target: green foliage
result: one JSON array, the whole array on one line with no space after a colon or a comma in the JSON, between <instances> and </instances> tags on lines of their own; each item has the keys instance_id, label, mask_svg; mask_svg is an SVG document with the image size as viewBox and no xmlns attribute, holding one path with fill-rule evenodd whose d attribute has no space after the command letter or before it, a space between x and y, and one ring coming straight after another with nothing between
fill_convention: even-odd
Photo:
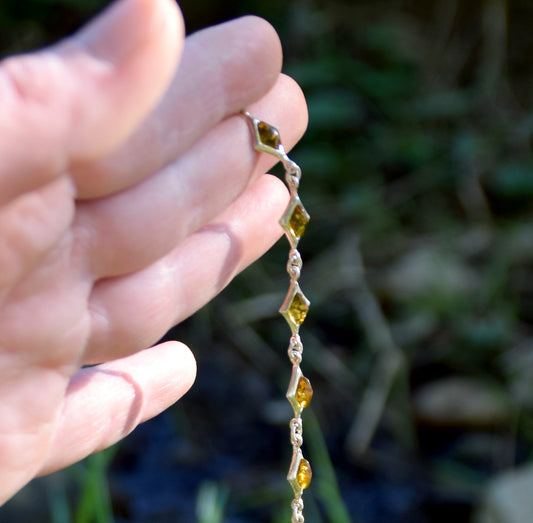
<instances>
[{"instance_id":1,"label":"green foliage","mask_svg":"<svg viewBox=\"0 0 533 523\"><path fill-rule=\"evenodd\" d=\"M112 523L114 520L110 497L109 486L107 480L107 472L112 458L116 450L115 448L111 448L95 454L89 457L79 465L75 466L74 473L78 478L78 482L81 488L78 502L72 519L73 523Z\"/></svg>"},{"instance_id":2,"label":"green foliage","mask_svg":"<svg viewBox=\"0 0 533 523\"><path fill-rule=\"evenodd\" d=\"M114 519L107 476L111 461L118 447L113 447L90 456L83 461L68 468L55 479L54 488L48 488L48 502L50 509L49 519L51 523L112 523ZM40 519L45 520L42 515Z\"/></svg>"},{"instance_id":3,"label":"green foliage","mask_svg":"<svg viewBox=\"0 0 533 523\"><path fill-rule=\"evenodd\" d=\"M351 519L341 493L336 475L335 468L331 460L323 434L319 422L311 410L306 413L305 419L306 429L306 440L315 473L314 474L312 491L322 502L327 521L331 523L352 523Z\"/></svg>"},{"instance_id":4,"label":"green foliage","mask_svg":"<svg viewBox=\"0 0 533 523\"><path fill-rule=\"evenodd\" d=\"M198 492L196 504L196 509L197 523L221 523L224 521L225 509L229 493L227 488L224 486L220 486L212 482L204 482L201 486Z\"/></svg>"},{"instance_id":5,"label":"green foliage","mask_svg":"<svg viewBox=\"0 0 533 523\"><path fill-rule=\"evenodd\" d=\"M105 0L26 0L22 2L15 0L4 0L0 5L0 56L26 51L48 44L57 40L72 32L91 16L109 2Z\"/></svg>"}]
</instances>

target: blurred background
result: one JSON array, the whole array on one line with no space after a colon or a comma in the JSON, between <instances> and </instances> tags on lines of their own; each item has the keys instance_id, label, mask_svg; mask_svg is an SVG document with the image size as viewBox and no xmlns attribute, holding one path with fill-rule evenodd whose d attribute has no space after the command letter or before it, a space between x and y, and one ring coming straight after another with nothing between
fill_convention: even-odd
<instances>
[{"instance_id":1,"label":"blurred background","mask_svg":"<svg viewBox=\"0 0 533 523\"><path fill-rule=\"evenodd\" d=\"M185 0L181 3L189 32L248 12L264 16L277 28L285 48L285 71L301 84L309 103L310 123L307 134L291 155L304 168L300 196L313 218L300 245L304 263L301 283L313 306L302 331L305 348L303 368L316 390L311 408L304 413L305 451L313 466L314 479L305 496L306 522L415 523L436 522L515 523L533 520L533 380L533 89L532 39L533 5L529 0L422 0L240 1ZM168 334L191 345L198 359L198 380L187 396L171 409L138 429L122 443L67 470L33 482L0 510L0 521L68 523L112 522L289 523L290 486L284 481L291 453L287 424L291 409L284 397L291 369L286 354L289 329L277 312L287 288L285 239L234 281L215 301ZM71 32L107 3L101 0L4 0L0 6L0 51L4 55L35 48Z\"/></svg>"}]
</instances>

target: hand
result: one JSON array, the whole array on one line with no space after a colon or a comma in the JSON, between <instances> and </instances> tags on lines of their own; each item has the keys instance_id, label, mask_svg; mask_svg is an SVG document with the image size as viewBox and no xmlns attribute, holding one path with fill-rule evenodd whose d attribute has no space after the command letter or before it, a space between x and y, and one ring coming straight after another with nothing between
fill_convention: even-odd
<instances>
[{"instance_id":1,"label":"hand","mask_svg":"<svg viewBox=\"0 0 533 523\"><path fill-rule=\"evenodd\" d=\"M195 361L189 349L176 341L149 348L173 325L186 318L216 295L235 275L269 248L281 234L277 221L289 199L282 182L263 173L274 163L270 156L254 153L247 123L235 113L246 106L255 115L279 127L286 147L290 148L304 132L307 116L302 93L293 81L280 74L281 50L273 29L261 19L247 17L199 32L184 40L182 19L173 0L120 0L73 37L37 53L7 59L0 63L0 436L0 503L6 500L34 476L56 470L117 442L138 424L162 411L185 393L195 378Z\"/></svg>"}]
</instances>

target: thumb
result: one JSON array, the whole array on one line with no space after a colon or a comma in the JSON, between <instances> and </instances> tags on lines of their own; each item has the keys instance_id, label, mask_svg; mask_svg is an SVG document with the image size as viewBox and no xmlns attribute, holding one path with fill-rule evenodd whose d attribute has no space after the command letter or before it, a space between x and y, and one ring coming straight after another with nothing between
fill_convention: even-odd
<instances>
[{"instance_id":1,"label":"thumb","mask_svg":"<svg viewBox=\"0 0 533 523\"><path fill-rule=\"evenodd\" d=\"M0 193L3 200L41 185L75 165L86 162L109 153L126 139L156 104L166 89L176 68L183 44L183 21L174 0L120 0L114 3L93 21L71 37L41 52L9 58L0 63L0 155L3 159L0 169Z\"/></svg>"},{"instance_id":2,"label":"thumb","mask_svg":"<svg viewBox=\"0 0 533 523\"><path fill-rule=\"evenodd\" d=\"M65 60L73 65L72 74L79 73L74 82L76 88L89 88L93 95L92 103L78 102L86 127L78 131L75 141L71 142L71 151L75 156L107 152L125 139L161 98L173 76L183 44L184 32L183 21L174 0L119 0L84 29L58 48ZM87 150L87 143L93 141L93 151ZM95 132L100 135L97 141L93 137Z\"/></svg>"},{"instance_id":3,"label":"thumb","mask_svg":"<svg viewBox=\"0 0 533 523\"><path fill-rule=\"evenodd\" d=\"M174 403L187 392L192 385L196 376L196 364L193 354L184 344L174 341L169 341L120 359L82 369L73 377L67 389L63 407L56 424L54 436L40 474L46 474L67 466L94 452L107 448L126 436L139 424L157 415Z\"/></svg>"}]
</instances>

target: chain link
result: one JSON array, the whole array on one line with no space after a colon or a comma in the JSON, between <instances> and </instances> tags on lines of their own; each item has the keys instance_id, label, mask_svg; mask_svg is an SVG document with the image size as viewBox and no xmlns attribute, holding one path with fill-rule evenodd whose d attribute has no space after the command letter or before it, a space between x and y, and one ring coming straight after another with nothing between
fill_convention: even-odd
<instances>
[{"instance_id":1,"label":"chain link","mask_svg":"<svg viewBox=\"0 0 533 523\"><path fill-rule=\"evenodd\" d=\"M281 159L283 166L285 170L285 180L292 192L298 189L301 176L301 170L297 163L288 158L285 154Z\"/></svg>"},{"instance_id":2,"label":"chain link","mask_svg":"<svg viewBox=\"0 0 533 523\"><path fill-rule=\"evenodd\" d=\"M291 502L292 514L291 523L304 523L304 518L303 513L304 505L302 497L297 497Z\"/></svg>"},{"instance_id":3,"label":"chain link","mask_svg":"<svg viewBox=\"0 0 533 523\"><path fill-rule=\"evenodd\" d=\"M288 352L288 356L290 360L293 365L298 365L301 363L302 359L303 346L300 338L298 334L291 336Z\"/></svg>"},{"instance_id":4,"label":"chain link","mask_svg":"<svg viewBox=\"0 0 533 523\"><path fill-rule=\"evenodd\" d=\"M300 448L303 443L303 425L301 417L296 417L298 418L293 418L290 422L290 438L293 448Z\"/></svg>"},{"instance_id":5,"label":"chain link","mask_svg":"<svg viewBox=\"0 0 533 523\"><path fill-rule=\"evenodd\" d=\"M291 249L288 260L287 265L287 271L292 281L298 280L300 276L301 270L303 264L301 256L297 249Z\"/></svg>"}]
</instances>

